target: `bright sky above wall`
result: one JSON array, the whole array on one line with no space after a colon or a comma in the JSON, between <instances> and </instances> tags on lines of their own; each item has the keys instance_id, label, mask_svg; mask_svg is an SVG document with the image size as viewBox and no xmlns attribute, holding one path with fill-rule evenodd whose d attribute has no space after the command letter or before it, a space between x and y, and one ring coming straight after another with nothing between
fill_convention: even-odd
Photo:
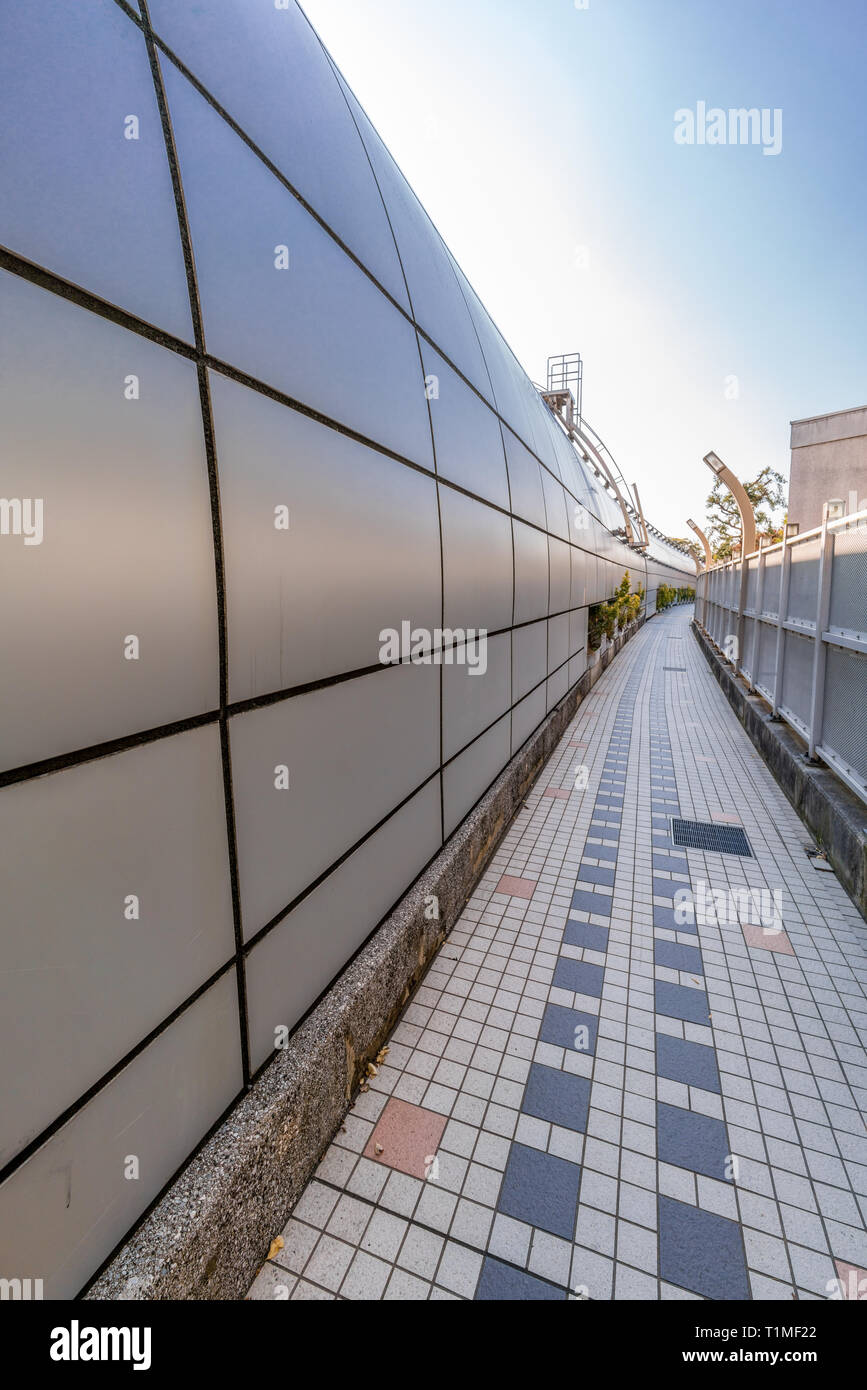
<instances>
[{"instance_id":1,"label":"bright sky above wall","mask_svg":"<svg viewBox=\"0 0 867 1390\"><path fill-rule=\"evenodd\" d=\"M686 535L686 516L701 518L712 478L700 459L712 448L742 477L753 477L766 463L788 473L789 420L867 404L867 185L867 87L862 76L867 14L862 0L480 0L302 0L302 5L528 374L542 382L548 354L579 350L584 358L584 413L613 452L627 481L637 481L648 513L668 534ZM766 112L753 144L734 143L739 129L727 114L740 107Z\"/></svg>"}]
</instances>

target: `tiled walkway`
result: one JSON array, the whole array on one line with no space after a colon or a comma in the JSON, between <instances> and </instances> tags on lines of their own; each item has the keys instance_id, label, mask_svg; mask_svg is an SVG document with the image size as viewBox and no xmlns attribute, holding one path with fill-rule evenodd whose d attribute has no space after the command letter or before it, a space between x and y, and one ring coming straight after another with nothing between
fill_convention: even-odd
<instances>
[{"instance_id":1,"label":"tiled walkway","mask_svg":"<svg viewBox=\"0 0 867 1390\"><path fill-rule=\"evenodd\" d=\"M279 1249L252 1285L251 1298L452 1299L814 1299L867 1296L867 1136L862 1116L867 1095L867 926L832 873L817 869L804 851L811 838L743 733L688 630L690 608L647 623L586 698L390 1040L389 1049L295 1208ZM670 816L744 827L754 858L674 846Z\"/></svg>"}]
</instances>

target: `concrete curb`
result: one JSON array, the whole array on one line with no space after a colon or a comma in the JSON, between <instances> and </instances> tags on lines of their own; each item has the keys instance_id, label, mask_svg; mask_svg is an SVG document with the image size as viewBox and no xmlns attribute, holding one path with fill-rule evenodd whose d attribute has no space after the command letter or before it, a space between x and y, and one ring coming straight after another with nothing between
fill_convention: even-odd
<instances>
[{"instance_id":1,"label":"concrete curb","mask_svg":"<svg viewBox=\"0 0 867 1390\"><path fill-rule=\"evenodd\" d=\"M806 759L807 745L788 724L772 720L769 706L761 696L750 694L743 679L736 676L730 664L723 661L704 631L694 620L691 626L699 646L736 715L794 807L826 853L841 882L862 914L867 918L867 808L833 772L823 764L812 764Z\"/></svg>"},{"instance_id":2,"label":"concrete curb","mask_svg":"<svg viewBox=\"0 0 867 1390\"><path fill-rule=\"evenodd\" d=\"M459 915L506 830L584 698L620 650L645 622L643 616L618 635L508 764L501 775L291 1038L160 1200L84 1296L91 1300L226 1300L243 1298L270 1247L346 1114L353 1093ZM428 920L424 908L431 895L438 897L439 920Z\"/></svg>"}]
</instances>

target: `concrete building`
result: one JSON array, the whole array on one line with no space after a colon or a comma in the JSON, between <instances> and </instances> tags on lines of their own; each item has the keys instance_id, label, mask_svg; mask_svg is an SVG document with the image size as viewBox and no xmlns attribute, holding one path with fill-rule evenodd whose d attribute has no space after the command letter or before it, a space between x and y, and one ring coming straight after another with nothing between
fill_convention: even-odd
<instances>
[{"instance_id":1,"label":"concrete building","mask_svg":"<svg viewBox=\"0 0 867 1390\"><path fill-rule=\"evenodd\" d=\"M823 503L827 500L840 499L849 515L867 506L867 406L791 422L791 470L789 491L788 518L802 533L821 524Z\"/></svg>"}]
</instances>

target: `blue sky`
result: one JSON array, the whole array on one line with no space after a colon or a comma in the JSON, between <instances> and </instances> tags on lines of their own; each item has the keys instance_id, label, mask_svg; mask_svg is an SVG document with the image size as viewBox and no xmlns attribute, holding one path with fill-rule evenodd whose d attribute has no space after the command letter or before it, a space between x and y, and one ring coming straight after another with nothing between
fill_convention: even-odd
<instances>
[{"instance_id":1,"label":"blue sky","mask_svg":"<svg viewBox=\"0 0 867 1390\"><path fill-rule=\"evenodd\" d=\"M671 534L686 534L685 517L702 518L711 477L700 458L712 448L743 477L752 477L766 463L788 473L789 420L867 404L867 188L867 84L862 73L867 14L864 0L590 0L587 10L562 0L302 0L302 5L529 375L542 382L548 354L578 350L584 358L584 413L614 453L628 482L637 480L648 515ZM782 151L766 156L759 145L676 145L675 111L709 107L781 109Z\"/></svg>"}]
</instances>

